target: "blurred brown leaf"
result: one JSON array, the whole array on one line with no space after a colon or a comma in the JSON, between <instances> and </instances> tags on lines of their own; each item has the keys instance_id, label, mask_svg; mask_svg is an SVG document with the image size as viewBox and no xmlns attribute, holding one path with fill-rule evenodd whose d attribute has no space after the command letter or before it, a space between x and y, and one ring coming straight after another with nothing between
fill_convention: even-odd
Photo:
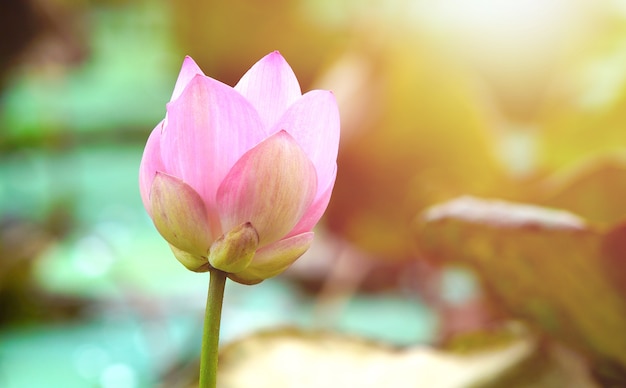
<instances>
[{"instance_id":1,"label":"blurred brown leaf","mask_svg":"<svg viewBox=\"0 0 626 388\"><path fill-rule=\"evenodd\" d=\"M624 278L623 242L610 233L606 244L604 233L590 226L582 219L570 213L527 205L463 197L428 209L418 223L417 239L424 255L432 260L463 263L474 269L498 306L512 316L526 320L551 337L559 339L588 355L596 362L616 364L624 372L626 365L626 302L622 286L614 281ZM616 236L625 236L622 226ZM616 261L622 262L619 266L610 265Z\"/></svg>"},{"instance_id":2,"label":"blurred brown leaf","mask_svg":"<svg viewBox=\"0 0 626 388\"><path fill-rule=\"evenodd\" d=\"M571 211L583 217L588 221L605 225L611 225L626 217L626 170L626 154L615 154L592 158L576 164L553 175L540 182L537 187L535 200L540 204L546 206L554 206Z\"/></svg>"}]
</instances>

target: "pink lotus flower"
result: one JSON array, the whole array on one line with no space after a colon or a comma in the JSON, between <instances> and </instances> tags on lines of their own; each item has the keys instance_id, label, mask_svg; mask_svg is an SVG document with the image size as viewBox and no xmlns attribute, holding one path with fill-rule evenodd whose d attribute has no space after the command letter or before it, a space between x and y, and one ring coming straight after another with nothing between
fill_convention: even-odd
<instances>
[{"instance_id":1,"label":"pink lotus flower","mask_svg":"<svg viewBox=\"0 0 626 388\"><path fill-rule=\"evenodd\" d=\"M246 284L253 284L281 273L309 248L313 237L312 230L327 207L335 181L339 133L339 112L332 92L316 90L301 95L299 84L291 68L278 52L272 52L256 63L233 88L204 75L190 56L185 58L163 121L158 124L147 141L140 167L139 181L142 200L158 231L168 242L177 259L190 270L204 272L213 268L226 272L231 279Z\"/></svg>"}]
</instances>

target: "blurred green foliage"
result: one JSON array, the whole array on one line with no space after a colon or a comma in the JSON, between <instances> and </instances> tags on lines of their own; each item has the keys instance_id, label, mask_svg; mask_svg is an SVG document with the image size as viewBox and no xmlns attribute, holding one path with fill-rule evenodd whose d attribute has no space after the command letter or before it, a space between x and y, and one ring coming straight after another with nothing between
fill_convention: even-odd
<instances>
[{"instance_id":1,"label":"blurred green foliage","mask_svg":"<svg viewBox=\"0 0 626 388\"><path fill-rule=\"evenodd\" d=\"M18 71L9 84L10 88L3 92L0 125L3 129L0 139L0 144L29 146L50 139L65 137L66 142L79 141L93 142L92 138L99 139L103 136L116 136L123 143L128 143L128 139L138 140L145 134L146 128L159 121L164 112L164 105L168 100L182 55L175 50L170 21L165 2L136 2L120 6L104 5L87 10L81 16L89 26L88 36L89 56L81 63L68 67L51 64L41 66L31 65Z\"/></svg>"}]
</instances>

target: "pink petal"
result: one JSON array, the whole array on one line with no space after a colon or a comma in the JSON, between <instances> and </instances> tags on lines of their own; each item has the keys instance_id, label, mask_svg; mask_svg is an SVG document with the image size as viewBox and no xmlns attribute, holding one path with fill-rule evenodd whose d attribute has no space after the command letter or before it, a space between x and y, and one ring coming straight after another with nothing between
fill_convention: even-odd
<instances>
[{"instance_id":1,"label":"pink petal","mask_svg":"<svg viewBox=\"0 0 626 388\"><path fill-rule=\"evenodd\" d=\"M314 234L309 232L281 240L258 250L251 264L243 271L228 276L233 280L245 284L256 284L268 278L278 275L284 271L309 249L313 239Z\"/></svg>"},{"instance_id":2,"label":"pink petal","mask_svg":"<svg viewBox=\"0 0 626 388\"><path fill-rule=\"evenodd\" d=\"M204 200L210 215L217 214L215 210L215 198L217 189L228 172L240 157L266 137L257 113L248 101L230 87L220 82L204 76L195 76L178 99L168 104L168 121L161 138L161 153L163 162L169 174L180 178L192 187Z\"/></svg>"},{"instance_id":3,"label":"pink petal","mask_svg":"<svg viewBox=\"0 0 626 388\"><path fill-rule=\"evenodd\" d=\"M193 78L197 75L205 75L202 71L192 58L190 56L186 56L184 60L178 77L176 82L172 96L170 101L177 99L182 93L184 89Z\"/></svg>"},{"instance_id":4,"label":"pink petal","mask_svg":"<svg viewBox=\"0 0 626 388\"><path fill-rule=\"evenodd\" d=\"M161 133L163 121L154 128L147 141L142 157L139 170L139 185L142 201L147 212L151 215L151 208L149 196L151 186L157 171L165 172L160 152L160 145Z\"/></svg>"},{"instance_id":5,"label":"pink petal","mask_svg":"<svg viewBox=\"0 0 626 388\"><path fill-rule=\"evenodd\" d=\"M310 206L291 232L289 232L288 236L292 236L311 231L316 224L318 223L325 211L329 203L334 185L336 174L336 168L335 168L332 180L319 197L315 199L311 206Z\"/></svg>"},{"instance_id":6,"label":"pink petal","mask_svg":"<svg viewBox=\"0 0 626 388\"><path fill-rule=\"evenodd\" d=\"M248 99L258 111L266 128L270 128L283 114L288 107L301 96L301 90L297 79L292 69L279 52L275 51L267 55L250 68L236 85L235 89Z\"/></svg>"},{"instance_id":7,"label":"pink petal","mask_svg":"<svg viewBox=\"0 0 626 388\"><path fill-rule=\"evenodd\" d=\"M227 231L244 222L250 222L259 234L259 246L263 246L283 238L297 223L312 203L317 188L315 168L299 146L288 133L282 131L267 139L242 156L225 178L217 193L218 209L223 230Z\"/></svg>"},{"instance_id":8,"label":"pink petal","mask_svg":"<svg viewBox=\"0 0 626 388\"><path fill-rule=\"evenodd\" d=\"M180 250L199 256L206 256L213 241L213 234L210 227L205 206L201 198L193 189L178 178L158 172L152 184L150 197L153 221L157 229L166 241Z\"/></svg>"},{"instance_id":9,"label":"pink petal","mask_svg":"<svg viewBox=\"0 0 626 388\"><path fill-rule=\"evenodd\" d=\"M280 130L286 130L298 142L315 166L318 176L318 192L316 197L320 197L324 191L334 179L339 142L340 130L340 121L338 107L333 94L327 91L315 90L305 94L292 105L274 127L270 134Z\"/></svg>"}]
</instances>

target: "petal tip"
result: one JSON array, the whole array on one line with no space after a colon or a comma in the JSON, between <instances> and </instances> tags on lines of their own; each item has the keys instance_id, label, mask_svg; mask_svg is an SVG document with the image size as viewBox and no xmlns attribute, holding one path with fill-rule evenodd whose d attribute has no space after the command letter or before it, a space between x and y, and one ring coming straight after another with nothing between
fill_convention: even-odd
<instances>
[{"instance_id":1,"label":"petal tip","mask_svg":"<svg viewBox=\"0 0 626 388\"><path fill-rule=\"evenodd\" d=\"M186 87L195 76L200 75L204 76L204 74L200 68L197 64L191 57L187 55L183 60L183 61L170 101L172 101L178 98Z\"/></svg>"},{"instance_id":2,"label":"petal tip","mask_svg":"<svg viewBox=\"0 0 626 388\"><path fill-rule=\"evenodd\" d=\"M201 70L193 58L189 55L185 55L181 68L181 70L185 69L186 70L190 70L197 71L201 72Z\"/></svg>"},{"instance_id":3,"label":"petal tip","mask_svg":"<svg viewBox=\"0 0 626 388\"><path fill-rule=\"evenodd\" d=\"M282 55L278 50L275 50L265 56L265 58L275 60L286 61Z\"/></svg>"}]
</instances>

